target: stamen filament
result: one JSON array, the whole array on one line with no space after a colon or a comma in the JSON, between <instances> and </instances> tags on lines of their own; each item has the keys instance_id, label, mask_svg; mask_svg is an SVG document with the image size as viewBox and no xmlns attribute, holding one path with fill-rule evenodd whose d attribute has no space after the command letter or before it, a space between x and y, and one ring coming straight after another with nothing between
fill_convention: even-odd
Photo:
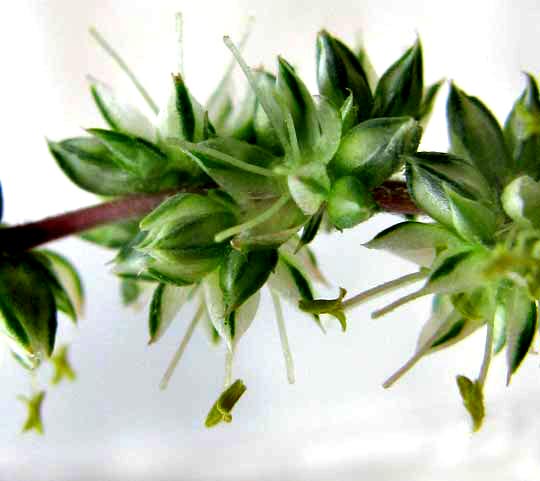
<instances>
[{"instance_id":1,"label":"stamen filament","mask_svg":"<svg viewBox=\"0 0 540 481\"><path fill-rule=\"evenodd\" d=\"M179 141L178 139L168 138L167 141L181 147L184 152L194 158L192 152L210 156L239 169L259 175L267 177L276 177L278 174L269 169L250 164L234 157L211 148L192 143L185 141Z\"/></svg>"},{"instance_id":2,"label":"stamen filament","mask_svg":"<svg viewBox=\"0 0 540 481\"><path fill-rule=\"evenodd\" d=\"M177 50L178 60L178 71L180 75L184 78L184 47L183 49L184 41L183 15L181 12L177 12L175 16L176 31L177 37L177 44L178 52Z\"/></svg>"},{"instance_id":3,"label":"stamen filament","mask_svg":"<svg viewBox=\"0 0 540 481\"><path fill-rule=\"evenodd\" d=\"M97 42L110 56L130 79L143 98L154 113L158 114L159 110L156 103L152 99L146 90L125 62L120 56L105 39L93 26L89 30L90 34Z\"/></svg>"},{"instance_id":4,"label":"stamen filament","mask_svg":"<svg viewBox=\"0 0 540 481\"><path fill-rule=\"evenodd\" d=\"M230 80L233 70L237 63L234 54L226 68L225 72L217 87L209 99L206 105L206 110L211 111L220 98L223 94L223 89ZM246 21L243 33L238 44L238 51L242 52L251 34L254 22L254 16L249 16Z\"/></svg>"},{"instance_id":5,"label":"stamen filament","mask_svg":"<svg viewBox=\"0 0 540 481\"><path fill-rule=\"evenodd\" d=\"M278 98L280 101L284 115L288 134L291 153L293 162L295 165L299 165L301 162L301 155L295 128L293 119L291 113L279 96Z\"/></svg>"},{"instance_id":6,"label":"stamen filament","mask_svg":"<svg viewBox=\"0 0 540 481\"><path fill-rule=\"evenodd\" d=\"M289 149L289 145L281 126L277 122L278 115L275 111L275 107L272 105L271 101L259 87L257 81L250 68L241 56L240 52L228 36L225 36L223 40L225 44L231 51L244 73L253 90L256 94L257 98L275 130L276 134L285 150Z\"/></svg>"},{"instance_id":7,"label":"stamen filament","mask_svg":"<svg viewBox=\"0 0 540 481\"><path fill-rule=\"evenodd\" d=\"M189 342L198 323L202 317L205 307L203 303L201 303L186 331L182 340L165 373L160 383L160 389L162 390L166 389L173 374L181 358L182 357Z\"/></svg>"},{"instance_id":8,"label":"stamen filament","mask_svg":"<svg viewBox=\"0 0 540 481\"><path fill-rule=\"evenodd\" d=\"M415 366L420 359L431 349L436 340L440 337L442 332L448 327L444 324L435 331L433 335L428 338L424 344L404 365L383 383L383 387L386 389L389 388L411 369Z\"/></svg>"},{"instance_id":9,"label":"stamen filament","mask_svg":"<svg viewBox=\"0 0 540 481\"><path fill-rule=\"evenodd\" d=\"M233 361L234 353L233 348L229 349L229 348L226 349L225 362L225 375L224 386L225 390L227 388L231 385L232 381L232 375Z\"/></svg>"},{"instance_id":10,"label":"stamen filament","mask_svg":"<svg viewBox=\"0 0 540 481\"><path fill-rule=\"evenodd\" d=\"M381 317L410 302L419 298L426 295L430 294L431 292L422 289L403 297L383 308L373 312L371 317L374 319Z\"/></svg>"},{"instance_id":11,"label":"stamen filament","mask_svg":"<svg viewBox=\"0 0 540 481\"><path fill-rule=\"evenodd\" d=\"M493 320L491 320L486 323L487 325L486 338L484 354L480 372L477 381L481 389L485 383L491 362L493 351ZM509 379L506 381L509 382Z\"/></svg>"},{"instance_id":12,"label":"stamen filament","mask_svg":"<svg viewBox=\"0 0 540 481\"><path fill-rule=\"evenodd\" d=\"M268 220L282 208L284 207L289 200L289 195L284 195L269 208L257 216L245 222L219 232L214 239L216 243L222 242L228 238L233 236L241 232L252 228Z\"/></svg>"},{"instance_id":13,"label":"stamen filament","mask_svg":"<svg viewBox=\"0 0 540 481\"><path fill-rule=\"evenodd\" d=\"M368 301L397 289L416 282L425 278L429 275L429 269L421 269L419 272L408 274L360 293L343 302L343 308L348 309L356 306L364 302Z\"/></svg>"},{"instance_id":14,"label":"stamen filament","mask_svg":"<svg viewBox=\"0 0 540 481\"><path fill-rule=\"evenodd\" d=\"M287 332L282 310L281 303L278 295L271 289L271 294L275 312L276 318L280 339L284 359L285 363L288 382L291 384L295 384L295 376L294 363L288 340Z\"/></svg>"}]
</instances>

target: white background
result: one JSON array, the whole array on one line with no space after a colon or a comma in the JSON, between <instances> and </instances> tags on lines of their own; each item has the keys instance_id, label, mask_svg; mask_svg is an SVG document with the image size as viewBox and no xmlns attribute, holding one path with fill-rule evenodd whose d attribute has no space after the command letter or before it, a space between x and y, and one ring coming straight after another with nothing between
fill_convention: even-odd
<instances>
[{"instance_id":1,"label":"white background","mask_svg":"<svg viewBox=\"0 0 540 481\"><path fill-rule=\"evenodd\" d=\"M287 385L273 314L267 298L254 324L240 344L234 375L245 380L249 390L235 410L233 424L207 431L202 423L223 382L223 351L210 348L202 332L196 334L167 392L160 392L157 384L182 334L190 313L184 313L157 346L146 347L146 312L121 308L116 280L107 272L110 253L78 240L66 240L53 246L73 259L83 272L88 299L86 315L76 330L63 321L61 339L72 343L71 356L79 376L78 382L50 389L43 409L47 436L19 435L25 412L15 395L29 392L29 378L8 359L0 372L0 480L140 480L144 479L219 480L450 480L531 481L539 479L540 425L537 408L540 397L538 360L531 356L513 381L511 389L504 388L504 359L496 359L486 390L488 417L483 431L473 437L455 385L455 374L475 376L482 358L482 333L455 348L427 359L390 391L383 391L380 383L411 354L418 331L428 314L428 302L420 302L376 322L369 319L371 305L353 312L346 335L335 328L323 337L308 319L288 308L286 317L297 368L297 385ZM255 14L257 23L245 56L250 64L271 66L279 53L296 65L314 89L314 41L316 32L324 27L353 45L360 30L379 74L420 34L423 40L427 82L450 77L471 94L479 95L502 121L523 86L521 70L537 73L540 68L539 35L540 8L535 1L304 1L113 1L100 0L2 1L1 32L2 72L0 79L2 154L0 170L6 205L5 220L14 224L96 202L92 196L77 189L63 176L46 150L44 137L56 139L80 134L81 128L101 125L87 89L85 75L90 73L135 96L114 64L88 37L87 27L95 24L123 55L157 99L162 97L176 63L173 13L181 9L185 15L185 66L188 85L202 101L216 84L229 57L220 37L226 33L237 39L248 14ZM318 239L315 245L323 269L335 286L344 285L353 293L410 271L414 266L361 248L361 243L398 218L383 216L352 231ZM445 150L444 91L424 140L425 149ZM46 367L39 379L44 382L49 374Z\"/></svg>"}]
</instances>

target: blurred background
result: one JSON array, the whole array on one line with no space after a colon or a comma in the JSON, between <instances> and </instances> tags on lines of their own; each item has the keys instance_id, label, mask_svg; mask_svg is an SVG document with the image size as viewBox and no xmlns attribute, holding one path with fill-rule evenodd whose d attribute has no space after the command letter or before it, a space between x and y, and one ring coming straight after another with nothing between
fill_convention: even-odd
<instances>
[{"instance_id":1,"label":"blurred background","mask_svg":"<svg viewBox=\"0 0 540 481\"><path fill-rule=\"evenodd\" d=\"M532 481L540 478L539 361L531 355L507 390L504 384L504 358L495 359L486 389L488 416L482 431L473 436L455 384L456 373L476 376L483 353L483 333L477 333L461 345L426 359L388 392L380 385L414 350L417 335L428 314L429 301L421 301L377 321L370 320L369 312L385 300L359 308L351 315L346 335L335 326L323 337L307 318L287 308L286 319L297 372L297 384L288 386L276 326L268 297L253 325L240 344L233 374L245 381L249 390L235 409L233 424L206 431L204 418L222 388L224 348L212 348L201 331L195 335L167 391L159 392L158 383L182 336L190 313L180 316L161 342L148 348L145 305L138 310L122 308L116 280L109 272L110 252L72 238L52 246L72 259L83 274L88 302L85 317L75 329L64 319L59 340L71 343L71 358L79 376L77 382L50 389L44 405L45 437L19 434L26 411L15 395L30 393L29 378L8 358L0 371L0 479L21 480L272 480L357 480L444 481L449 480ZM0 37L2 64L0 87L2 150L0 173L4 190L6 222L29 221L96 202L92 196L77 189L63 176L46 149L45 138L59 139L80 134L82 128L103 125L88 92L85 75L92 74L139 101L121 72L88 35L87 28L94 24L125 58L155 97L163 96L177 62L173 13L184 12L186 81L198 99L205 100L218 81L230 57L221 36L238 39L248 15L254 15L257 23L244 54L249 64L273 67L277 53L292 61L315 92L315 34L323 27L353 46L361 35L379 75L420 35L424 46L426 82L430 83L446 76L469 93L482 97L502 122L523 87L522 70L536 74L540 70L539 41L540 6L536 0L504 1L346 0L226 0L218 1L21 0L2 2ZM352 294L413 270L413 265L365 249L360 245L398 218L382 216L350 232L317 238L314 246L324 272L336 288L344 285ZM447 146L444 118L445 88L423 141L424 149L444 150ZM50 374L46 366L39 378L44 383Z\"/></svg>"}]
</instances>

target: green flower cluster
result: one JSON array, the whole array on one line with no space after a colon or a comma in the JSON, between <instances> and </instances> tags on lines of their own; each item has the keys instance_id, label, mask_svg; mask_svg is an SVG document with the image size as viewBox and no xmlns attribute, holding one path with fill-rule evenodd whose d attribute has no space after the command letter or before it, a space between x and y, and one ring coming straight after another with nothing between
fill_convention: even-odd
<instances>
[{"instance_id":1,"label":"green flower cluster","mask_svg":"<svg viewBox=\"0 0 540 481\"><path fill-rule=\"evenodd\" d=\"M231 383L231 365L235 346L255 316L262 286L268 286L273 294L289 381L295 380L279 299L286 298L312 315L321 329L320 314L333 314L345 328L343 309L319 308L314 301L313 281L321 278L313 255L307 247L323 222L338 229L350 228L370 218L378 209L370 191L404 167L404 155L414 155L421 138L421 122L426 122L441 82L424 90L422 52L419 40L377 80L364 50L357 54L325 30L316 37L317 76L320 94L313 97L293 67L284 58L278 57L276 74L248 67L237 47L226 37L225 42L249 83L249 90L237 107L232 102L231 66L204 107L194 98L179 71L172 76L170 94L166 104L159 109L130 71L126 70L156 116L150 119L133 106L122 103L110 87L90 77L91 94L109 129L87 129L89 136L48 143L51 152L66 175L82 189L107 197L178 190L204 185L206 193L175 193L146 217L122 222L86 232L83 238L118 250L113 271L124 279L123 290L127 302L135 300L142 284L155 283L149 318L150 343L158 341L183 305L193 299L198 307L183 344L161 384L165 386L196 324L206 325L214 340L224 339L228 351L225 387ZM126 69L116 53L96 31L92 32L100 44Z\"/></svg>"},{"instance_id":2,"label":"green flower cluster","mask_svg":"<svg viewBox=\"0 0 540 481\"><path fill-rule=\"evenodd\" d=\"M102 198L160 194L166 199L151 212L86 231L82 238L114 250L113 272L122 279L122 294L126 305L136 301L143 289L154 289L149 309L149 344L157 343L186 304L193 303L196 311L160 386L166 387L197 326L203 326L213 343L224 342L226 352L225 389L210 410L206 426L232 421L231 410L247 389L241 380L233 381L233 359L237 344L256 316L263 287L270 289L289 382L294 383L294 369L281 306L284 298L312 317L314 324L324 331L321 315L333 316L346 331L346 312L359 302L422 278L426 284L419 290L374 313L375 318L424 295L435 294L432 315L423 330L413 357L384 384L389 386L427 354L454 344L486 324L486 349L480 374L475 382L459 375L458 387L477 430L484 416L483 389L492 355L506 347L509 380L529 351L537 328L537 303L540 296L540 103L536 80L527 75L528 87L516 103L503 129L483 104L451 84L447 107L451 153L416 152L442 81L424 87L422 49L419 39L377 79L365 49L355 52L325 30L316 39L317 95L312 95L292 65L279 56L275 73L248 67L241 52L228 37L224 40L234 59L206 104L198 103L185 83L181 68L171 76L168 101L159 108L121 58L94 29L91 34L129 76L152 112L152 117L125 102L106 84L90 76L90 92L108 128L89 128L84 136L47 143L58 165L74 184ZM345 300L345 288L336 299L315 299L314 283L323 279L309 245L323 225L339 230L355 227L380 211L372 193L390 178L404 172L410 197L434 222L404 221L380 233L366 247L389 251L421 265L420 271ZM30 369L53 353L58 309L75 318L83 296L79 276L65 258L44 250L14 254L0 251L0 316L2 330L15 356ZM39 392L32 398L24 398L30 413L24 429L42 430L39 414L44 392ZM250 86L240 103L233 102L231 73L237 63ZM52 360L56 370L53 381L74 377L63 347Z\"/></svg>"},{"instance_id":3,"label":"green flower cluster","mask_svg":"<svg viewBox=\"0 0 540 481\"><path fill-rule=\"evenodd\" d=\"M486 343L484 359L478 379L473 382L462 376L458 376L458 385L466 406L473 418L475 430L479 428L484 414L482 389L485 382L491 357L506 348L508 382L532 348L532 343L537 330L540 293L540 104L538 88L533 77L527 74L527 86L510 113L503 129L485 106L477 98L469 96L452 84L447 104L447 112L451 154L424 152L406 156L406 173L409 190L418 206L436 222L432 223L404 222L385 230L368 243L367 247L386 250L417 263L423 267L427 280L420 290L375 313L375 318L421 296L435 294L432 316L423 329L414 355L385 385L391 385L424 355L455 344L486 324Z\"/></svg>"}]
</instances>

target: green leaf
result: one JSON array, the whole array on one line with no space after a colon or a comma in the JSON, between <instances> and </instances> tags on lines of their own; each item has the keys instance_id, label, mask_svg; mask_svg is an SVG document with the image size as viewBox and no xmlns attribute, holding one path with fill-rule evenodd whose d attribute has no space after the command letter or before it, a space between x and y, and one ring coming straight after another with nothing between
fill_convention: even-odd
<instances>
[{"instance_id":1,"label":"green leaf","mask_svg":"<svg viewBox=\"0 0 540 481\"><path fill-rule=\"evenodd\" d=\"M262 70L254 71L258 88L257 97L261 94L265 97L272 110L271 115L272 119L269 118L259 98L257 98L257 102L254 120L254 129L256 144L275 155L281 156L284 152L284 147L280 141L280 137L286 138L285 128L282 117L279 113L279 109L273 96L275 91L276 80L275 76Z\"/></svg>"},{"instance_id":2,"label":"green leaf","mask_svg":"<svg viewBox=\"0 0 540 481\"><path fill-rule=\"evenodd\" d=\"M221 343L221 338L218 332L215 328L206 310L205 311L201 320L200 324L205 333L206 336L209 342L212 346L216 346Z\"/></svg>"},{"instance_id":3,"label":"green leaf","mask_svg":"<svg viewBox=\"0 0 540 481\"><path fill-rule=\"evenodd\" d=\"M499 188L505 185L509 177L512 173L511 162L500 126L493 115L478 98L469 96L452 84L447 103L447 114L451 153L470 161L491 185Z\"/></svg>"},{"instance_id":4,"label":"green leaf","mask_svg":"<svg viewBox=\"0 0 540 481\"><path fill-rule=\"evenodd\" d=\"M540 155L540 102L538 86L533 76L525 72L527 84L521 96L515 103L506 121L504 128L505 139L514 161L514 166L512 174L524 173L536 179L540 178L540 168L538 160Z\"/></svg>"},{"instance_id":5,"label":"green leaf","mask_svg":"<svg viewBox=\"0 0 540 481\"><path fill-rule=\"evenodd\" d=\"M457 383L464 405L471 417L474 432L478 431L481 427L485 415L484 398L481 386L478 381L474 382L464 376L459 375L456 378Z\"/></svg>"},{"instance_id":6,"label":"green leaf","mask_svg":"<svg viewBox=\"0 0 540 481\"><path fill-rule=\"evenodd\" d=\"M464 339L474 332L486 322L483 320L465 318L462 313L455 309L452 303L450 295L439 295L434 296L433 303L432 314L421 330L417 344L417 352L433 352L444 349L453 345Z\"/></svg>"},{"instance_id":7,"label":"green leaf","mask_svg":"<svg viewBox=\"0 0 540 481\"><path fill-rule=\"evenodd\" d=\"M451 295L451 302L459 313L469 321L478 321L483 324L492 320L495 314L497 298L497 289L490 283L478 287L464 292L455 293Z\"/></svg>"},{"instance_id":8,"label":"green leaf","mask_svg":"<svg viewBox=\"0 0 540 481\"><path fill-rule=\"evenodd\" d=\"M182 307L188 300L193 290L193 287L182 287L169 284L160 283L155 290L151 302L149 312L149 336L150 334L149 345L157 342L164 334Z\"/></svg>"},{"instance_id":9,"label":"green leaf","mask_svg":"<svg viewBox=\"0 0 540 481\"><path fill-rule=\"evenodd\" d=\"M215 235L236 223L235 215L224 205L202 195L194 194L179 194L169 198L141 221L140 226L146 234L134 248L148 256L140 261L149 275L163 282L184 285L199 281L203 276L217 267L224 253L225 244L214 242Z\"/></svg>"},{"instance_id":10,"label":"green leaf","mask_svg":"<svg viewBox=\"0 0 540 481\"><path fill-rule=\"evenodd\" d=\"M342 136L342 119L339 110L329 101L324 97L314 97L317 110L317 115L320 127L317 138L310 151L305 151L303 159L304 163L315 162L327 165L335 155L340 144Z\"/></svg>"},{"instance_id":11,"label":"green leaf","mask_svg":"<svg viewBox=\"0 0 540 481\"><path fill-rule=\"evenodd\" d=\"M376 72L371 61L366 49L362 44L358 49L357 58L362 67L363 71L365 72L369 87L370 87L371 91L375 91L377 85L379 80L379 77Z\"/></svg>"},{"instance_id":12,"label":"green leaf","mask_svg":"<svg viewBox=\"0 0 540 481\"><path fill-rule=\"evenodd\" d=\"M266 221L262 222L251 228L243 230L234 237L230 242L235 249L242 250L277 248L290 239L299 231L306 221L306 217L293 200L289 199L287 203ZM273 206L274 202L259 202L256 210L252 216L263 213Z\"/></svg>"},{"instance_id":13,"label":"green leaf","mask_svg":"<svg viewBox=\"0 0 540 481\"><path fill-rule=\"evenodd\" d=\"M453 306L448 295L439 295L434 296L432 315L421 331L417 344L415 352L407 362L382 385L386 388L389 388L398 380L409 371L427 354L444 348L453 345L476 330L482 323L475 320L469 320L464 318Z\"/></svg>"},{"instance_id":14,"label":"green leaf","mask_svg":"<svg viewBox=\"0 0 540 481\"><path fill-rule=\"evenodd\" d=\"M279 247L279 252L287 257L289 261L297 265L299 269L303 271L307 277L324 284L329 285L328 281L324 277L319 268L316 257L312 249L308 246L298 252L296 239L291 239Z\"/></svg>"},{"instance_id":15,"label":"green leaf","mask_svg":"<svg viewBox=\"0 0 540 481\"><path fill-rule=\"evenodd\" d=\"M102 226L84 232L79 236L87 241L91 242L104 247L115 249L120 248L132 240L139 231L139 220L126 220Z\"/></svg>"},{"instance_id":16,"label":"green leaf","mask_svg":"<svg viewBox=\"0 0 540 481\"><path fill-rule=\"evenodd\" d=\"M54 348L57 325L56 306L54 296L49 286L50 280L48 273L41 263L28 254L17 257L4 257L0 266L0 315L1 329L7 336L11 349L21 356L26 357L35 365L41 360L50 356Z\"/></svg>"},{"instance_id":17,"label":"green leaf","mask_svg":"<svg viewBox=\"0 0 540 481\"><path fill-rule=\"evenodd\" d=\"M43 434L44 430L41 415L41 407L46 394L45 391L39 391L31 397L19 396L18 399L27 405L27 417L24 423L22 430L23 433L31 430L35 430L37 434Z\"/></svg>"},{"instance_id":18,"label":"green leaf","mask_svg":"<svg viewBox=\"0 0 540 481\"><path fill-rule=\"evenodd\" d=\"M494 211L479 202L465 197L452 190L449 186L444 185L444 189L448 200L452 217L452 222L456 232L466 240L473 242L478 242L488 244L493 243L497 224L497 217Z\"/></svg>"},{"instance_id":19,"label":"green leaf","mask_svg":"<svg viewBox=\"0 0 540 481\"><path fill-rule=\"evenodd\" d=\"M50 264L50 269L63 289L64 289L73 305L78 316L82 316L84 308L84 291L82 281L80 276L73 264L65 257L59 254L49 250L41 250L38 252L46 257Z\"/></svg>"},{"instance_id":20,"label":"green leaf","mask_svg":"<svg viewBox=\"0 0 540 481\"><path fill-rule=\"evenodd\" d=\"M169 197L156 208L144 217L139 224L140 229L144 231L154 231L161 234L163 229L170 227L175 228L191 222L198 219L203 219L208 216L225 214L231 212L229 208L221 203L201 194L184 193L180 193L173 196Z\"/></svg>"},{"instance_id":21,"label":"green leaf","mask_svg":"<svg viewBox=\"0 0 540 481\"><path fill-rule=\"evenodd\" d=\"M160 256L156 258L147 257L145 260L145 270L137 276L142 279L141 274L147 274L151 279L180 286L188 285L199 282L208 274L218 267L223 257L224 247L222 245L198 249L180 251L161 251L157 253Z\"/></svg>"},{"instance_id":22,"label":"green leaf","mask_svg":"<svg viewBox=\"0 0 540 481\"><path fill-rule=\"evenodd\" d=\"M237 108L233 108L223 116L219 123L214 123L217 131L220 137L232 137L241 140L250 141L254 136L254 122L257 105L256 97L253 91L249 89Z\"/></svg>"},{"instance_id":23,"label":"green leaf","mask_svg":"<svg viewBox=\"0 0 540 481\"><path fill-rule=\"evenodd\" d=\"M222 291L227 313L231 312L237 309L249 298L265 284L268 278L275 268L278 260L278 255L277 250L273 249L265 250L257 250L244 253L233 249L229 249L224 258L219 270L220 280L220 286Z\"/></svg>"},{"instance_id":24,"label":"green leaf","mask_svg":"<svg viewBox=\"0 0 540 481\"><path fill-rule=\"evenodd\" d=\"M134 280L130 279L122 279L120 286L122 302L124 306L129 306L135 303L139 297L142 291L140 283Z\"/></svg>"},{"instance_id":25,"label":"green leaf","mask_svg":"<svg viewBox=\"0 0 540 481\"><path fill-rule=\"evenodd\" d=\"M316 236L320 227L322 220L324 216L326 206L323 204L316 213L312 215L304 226L302 232L302 234L297 247L295 251L297 252L299 250L303 247L311 243Z\"/></svg>"},{"instance_id":26,"label":"green leaf","mask_svg":"<svg viewBox=\"0 0 540 481\"><path fill-rule=\"evenodd\" d=\"M205 421L205 426L209 428L213 427L222 422L230 423L232 420L231 411L247 389L242 380L239 379L229 386L219 397L210 410Z\"/></svg>"},{"instance_id":27,"label":"green leaf","mask_svg":"<svg viewBox=\"0 0 540 481\"><path fill-rule=\"evenodd\" d=\"M320 128L316 105L311 95L302 81L296 73L291 65L281 57L278 57L278 72L276 84L276 92L279 99L283 100L282 108L286 109L292 117L296 139L301 152L305 150L308 151L318 142L320 135ZM289 144L293 144L294 140L290 136L290 132L287 133Z\"/></svg>"},{"instance_id":28,"label":"green leaf","mask_svg":"<svg viewBox=\"0 0 540 481\"><path fill-rule=\"evenodd\" d=\"M258 309L261 294L257 292L253 295L236 310L229 313L229 307L225 301L224 294L220 286L220 275L218 271L214 271L203 280L204 295L208 313L214 327L221 337L226 343L228 348L231 352L235 350L236 345L244 333L249 329Z\"/></svg>"},{"instance_id":29,"label":"green leaf","mask_svg":"<svg viewBox=\"0 0 540 481\"><path fill-rule=\"evenodd\" d=\"M504 316L506 326L507 362L508 369L507 376L507 384L509 384L512 376L516 371L529 352L537 329L537 310L536 303L530 299L526 289L511 283L506 283L499 295L500 308L499 315Z\"/></svg>"},{"instance_id":30,"label":"green leaf","mask_svg":"<svg viewBox=\"0 0 540 481\"><path fill-rule=\"evenodd\" d=\"M257 146L231 138L217 138L196 144L185 146L197 164L218 184L239 203L247 203L257 200L275 197L279 197L283 191L282 185L270 170L279 160L269 152ZM254 169L248 170L251 166Z\"/></svg>"},{"instance_id":31,"label":"green leaf","mask_svg":"<svg viewBox=\"0 0 540 481\"><path fill-rule=\"evenodd\" d=\"M77 320L77 313L73 303L65 289L59 282L55 273L53 272L51 262L43 255L38 251L33 251L31 255L33 256L35 260L41 263L44 269L43 272L47 280L48 286L54 297L56 308L60 311L65 313L75 324Z\"/></svg>"},{"instance_id":32,"label":"green leaf","mask_svg":"<svg viewBox=\"0 0 540 481\"><path fill-rule=\"evenodd\" d=\"M155 139L155 130L149 119L133 106L119 99L115 92L106 84L92 77L88 77L90 85L90 90L95 103L103 118L110 128L115 131L142 138L152 143Z\"/></svg>"},{"instance_id":33,"label":"green leaf","mask_svg":"<svg viewBox=\"0 0 540 481\"><path fill-rule=\"evenodd\" d=\"M101 142L111 153L120 168L142 179L154 177L161 175L168 169L168 161L165 155L156 145L141 138L135 137L121 133L102 129L88 129L87 131Z\"/></svg>"},{"instance_id":34,"label":"green leaf","mask_svg":"<svg viewBox=\"0 0 540 481\"><path fill-rule=\"evenodd\" d=\"M331 186L329 177L325 166L317 162L312 162L298 168L286 178L290 194L300 209L307 215L312 215L316 213L327 199Z\"/></svg>"},{"instance_id":35,"label":"green leaf","mask_svg":"<svg viewBox=\"0 0 540 481\"><path fill-rule=\"evenodd\" d=\"M540 183L536 182L529 176L521 176L514 180L505 187L501 196L501 203L507 215L515 222L522 227L529 228L540 228Z\"/></svg>"},{"instance_id":36,"label":"green leaf","mask_svg":"<svg viewBox=\"0 0 540 481\"><path fill-rule=\"evenodd\" d=\"M365 221L371 217L378 209L377 205L368 189L360 182L353 177L350 176L341 178L334 183L328 199L328 211L329 219L338 230L351 228L360 223Z\"/></svg>"},{"instance_id":37,"label":"green leaf","mask_svg":"<svg viewBox=\"0 0 540 481\"><path fill-rule=\"evenodd\" d=\"M407 116L416 117L419 112L422 99L423 89L423 68L422 49L419 38L413 46L406 51L383 75L379 81L375 91L372 117L392 117Z\"/></svg>"},{"instance_id":38,"label":"green leaf","mask_svg":"<svg viewBox=\"0 0 540 481\"><path fill-rule=\"evenodd\" d=\"M504 304L504 300L508 287L511 286L511 281L505 279L500 282L496 295L496 304L493 319L493 350L494 354L498 354L505 347L507 338L507 322L506 309Z\"/></svg>"},{"instance_id":39,"label":"green leaf","mask_svg":"<svg viewBox=\"0 0 540 481\"><path fill-rule=\"evenodd\" d=\"M372 109L373 99L366 75L361 64L348 47L324 30L317 35L317 78L320 93L332 101L339 109L351 94L353 96L357 123L368 119Z\"/></svg>"},{"instance_id":40,"label":"green leaf","mask_svg":"<svg viewBox=\"0 0 540 481\"><path fill-rule=\"evenodd\" d=\"M405 156L408 189L415 203L431 217L448 227L454 228L452 211L447 193L449 188L458 194L469 199L481 201L492 209L497 209L494 199L492 190L483 177L467 162L457 157L443 153L427 152L420 152L412 156Z\"/></svg>"},{"instance_id":41,"label":"green leaf","mask_svg":"<svg viewBox=\"0 0 540 481\"><path fill-rule=\"evenodd\" d=\"M402 155L415 153L421 137L421 129L416 121L407 117L399 118L385 118L368 120L351 129L343 138L336 154L330 165L331 169L336 177L341 177L351 175L357 178L369 189L376 187L386 180L403 165Z\"/></svg>"},{"instance_id":42,"label":"green leaf","mask_svg":"<svg viewBox=\"0 0 540 481\"><path fill-rule=\"evenodd\" d=\"M59 166L69 179L82 189L99 195L110 196L124 195L139 192L153 192L160 189L159 184L146 182L119 167L109 150L97 139L80 137L65 140L61 142L48 142L49 149Z\"/></svg>"},{"instance_id":43,"label":"green leaf","mask_svg":"<svg viewBox=\"0 0 540 481\"><path fill-rule=\"evenodd\" d=\"M486 271L491 262L491 257L489 251L482 249L472 249L468 250L462 250L454 253L449 251L447 255L440 256L433 268L425 288L425 292L449 293L466 291L483 285L488 279Z\"/></svg>"},{"instance_id":44,"label":"green leaf","mask_svg":"<svg viewBox=\"0 0 540 481\"><path fill-rule=\"evenodd\" d=\"M378 234L370 241L365 246L369 248L387 251L422 266L430 266L435 259L436 255L449 248L457 247L463 244L463 241L450 231L444 227L438 224L434 224L422 223L414 221L406 221L387 228Z\"/></svg>"},{"instance_id":45,"label":"green leaf","mask_svg":"<svg viewBox=\"0 0 540 481\"><path fill-rule=\"evenodd\" d=\"M445 80L440 80L426 88L423 94L422 101L416 118L424 129L428 123L439 91Z\"/></svg>"},{"instance_id":46,"label":"green leaf","mask_svg":"<svg viewBox=\"0 0 540 481\"><path fill-rule=\"evenodd\" d=\"M155 281L156 279L149 275L147 271L147 263L151 260L148 255L135 249L134 247L145 239L147 232L139 232L130 242L121 248L114 260L114 267L112 271L115 274L124 279L135 280Z\"/></svg>"},{"instance_id":47,"label":"green leaf","mask_svg":"<svg viewBox=\"0 0 540 481\"><path fill-rule=\"evenodd\" d=\"M339 111L340 116L342 125L342 133L343 137L353 126L357 125L357 112L358 108L354 104L354 100L352 94L350 94L345 101L341 107Z\"/></svg>"},{"instance_id":48,"label":"green leaf","mask_svg":"<svg viewBox=\"0 0 540 481\"><path fill-rule=\"evenodd\" d=\"M198 142L204 139L203 133L204 121L204 111L202 107L193 97L186 86L183 79L180 75L172 75L172 90L165 107L161 109L157 121L159 138L165 140L171 138Z\"/></svg>"}]
</instances>

